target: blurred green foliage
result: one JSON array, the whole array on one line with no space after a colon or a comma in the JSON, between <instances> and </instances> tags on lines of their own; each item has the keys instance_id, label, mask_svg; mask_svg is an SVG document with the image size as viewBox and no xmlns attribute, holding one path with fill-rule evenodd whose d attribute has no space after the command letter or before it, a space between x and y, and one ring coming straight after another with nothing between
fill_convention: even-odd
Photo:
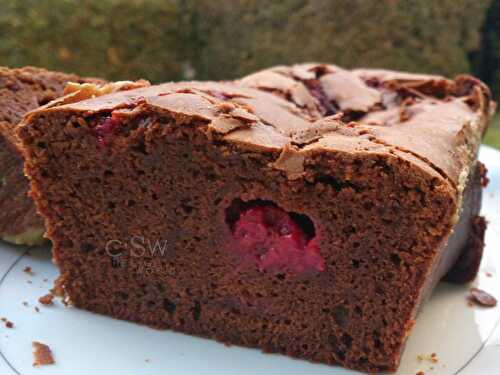
<instances>
[{"instance_id":1,"label":"blurred green foliage","mask_svg":"<svg viewBox=\"0 0 500 375\"><path fill-rule=\"evenodd\" d=\"M191 12L187 10L188 5L182 0L164 0L160 1L136 0L3 0L0 15L0 64L11 66L35 65L51 69L116 79L133 79L143 77L159 81L177 79L182 76L187 61L193 52L189 39L192 32L191 21Z\"/></svg>"},{"instance_id":2,"label":"blurred green foliage","mask_svg":"<svg viewBox=\"0 0 500 375\"><path fill-rule=\"evenodd\" d=\"M146 78L156 82L177 79L226 79L240 76L271 65L310 61L333 62L347 67L358 66L374 66L454 75L472 70L467 56L480 48L480 31L490 0L451 0L429 1L407 0L285 0L279 1L257 0L3 0L0 13L0 64L12 66L33 65L114 79Z\"/></svg>"},{"instance_id":3,"label":"blurred green foliage","mask_svg":"<svg viewBox=\"0 0 500 375\"><path fill-rule=\"evenodd\" d=\"M206 47L202 51L202 75L212 77L236 77L253 70L276 64L304 61L322 61L331 62L347 67L359 66L370 67L382 67L414 71L441 73L450 76L472 70L467 55L480 49L480 29L490 2L469 0L412 1L384 0L374 1L352 0L321 0L311 1L293 0L272 2L260 0L233 0L221 7L219 2L211 0L200 0L199 7L205 16L200 21L200 30Z\"/></svg>"},{"instance_id":4,"label":"blurred green foliage","mask_svg":"<svg viewBox=\"0 0 500 375\"><path fill-rule=\"evenodd\" d=\"M484 141L484 143L489 145L500 149L500 114L497 114L493 120L493 121L489 129L486 134Z\"/></svg>"},{"instance_id":5,"label":"blurred green foliage","mask_svg":"<svg viewBox=\"0 0 500 375\"><path fill-rule=\"evenodd\" d=\"M500 100L500 0L492 0L491 5L488 9L485 21L481 31L482 37L482 42L480 54L474 54L471 56L474 64L474 72L490 85L497 99Z\"/></svg>"}]
</instances>

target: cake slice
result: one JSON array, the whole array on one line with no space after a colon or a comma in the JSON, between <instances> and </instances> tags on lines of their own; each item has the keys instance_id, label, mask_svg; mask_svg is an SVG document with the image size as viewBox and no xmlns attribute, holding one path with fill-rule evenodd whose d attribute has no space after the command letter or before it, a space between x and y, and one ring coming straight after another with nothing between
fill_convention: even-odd
<instances>
[{"instance_id":1,"label":"cake slice","mask_svg":"<svg viewBox=\"0 0 500 375\"><path fill-rule=\"evenodd\" d=\"M18 130L35 201L47 224L47 235L53 242L54 259L60 270L58 288L75 307L160 328L167 328L313 361L339 365L363 371L395 371L419 309L440 279L451 272L457 282L474 277L483 246L484 222L479 216L483 168L477 163L477 151L492 111L488 89L479 81L466 75L455 80L383 71L347 71L331 65L309 64L289 68L282 67L233 83L191 82L164 84L36 110L27 116Z\"/></svg>"},{"instance_id":2,"label":"cake slice","mask_svg":"<svg viewBox=\"0 0 500 375\"><path fill-rule=\"evenodd\" d=\"M0 239L17 244L33 245L43 242L44 229L42 219L37 215L35 207L32 201L27 195L29 184L23 172L23 161L17 149L14 133L18 123L25 113L47 103L52 100L61 96L67 81L80 82L86 81L75 75L49 71L42 69L31 67L16 69L10 69L6 67L0 67Z\"/></svg>"},{"instance_id":3,"label":"cake slice","mask_svg":"<svg viewBox=\"0 0 500 375\"><path fill-rule=\"evenodd\" d=\"M43 220L37 214L34 203L28 195L29 183L23 172L23 161L18 149L15 131L19 122L26 113L40 106L47 106L50 101L59 100L54 105L76 101L83 97L98 96L118 91L147 86L149 82L142 80L134 82L126 81L107 84L104 80L92 78L82 78L75 75L49 71L40 68L28 67L17 69L11 69L4 67L0 67L0 239L16 244L31 245L44 243L44 229Z\"/></svg>"}]
</instances>

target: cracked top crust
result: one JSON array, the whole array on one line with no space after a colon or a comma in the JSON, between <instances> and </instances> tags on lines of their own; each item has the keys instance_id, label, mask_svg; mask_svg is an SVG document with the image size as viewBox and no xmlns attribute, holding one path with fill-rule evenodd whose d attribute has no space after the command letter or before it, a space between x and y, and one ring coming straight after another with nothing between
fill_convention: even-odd
<instances>
[{"instance_id":1,"label":"cracked top crust","mask_svg":"<svg viewBox=\"0 0 500 375\"><path fill-rule=\"evenodd\" d=\"M361 69L349 71L333 65L311 63L292 66L280 66L255 73L237 81L224 83L214 82L192 82L170 83L115 93L73 103L46 107L31 113L27 119L55 111L81 112L87 115L108 111L151 108L160 113L165 112L181 123L187 118L193 118L206 122L211 135L246 149L272 151L281 153L271 167L284 171L290 179L300 178L306 156L319 152L339 151L351 153L368 153L389 154L417 164L423 169L448 181L458 192L462 191L477 154L479 145L494 109L489 90L482 82L470 76L459 76L453 80L438 76L378 70Z\"/></svg>"},{"instance_id":2,"label":"cracked top crust","mask_svg":"<svg viewBox=\"0 0 500 375\"><path fill-rule=\"evenodd\" d=\"M81 83L88 82L99 84L105 82L96 78L82 78L76 75L49 71L44 69L29 66L21 68L11 68L0 66L0 136L6 138L11 145L17 145L17 140L14 134L16 128L18 124L22 119L24 114L59 97L68 81Z\"/></svg>"}]
</instances>

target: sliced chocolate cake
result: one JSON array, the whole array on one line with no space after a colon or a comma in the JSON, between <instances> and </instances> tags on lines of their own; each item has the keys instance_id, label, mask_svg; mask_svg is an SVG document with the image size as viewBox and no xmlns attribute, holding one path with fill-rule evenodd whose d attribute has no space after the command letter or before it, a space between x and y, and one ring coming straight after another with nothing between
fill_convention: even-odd
<instances>
[{"instance_id":1,"label":"sliced chocolate cake","mask_svg":"<svg viewBox=\"0 0 500 375\"><path fill-rule=\"evenodd\" d=\"M11 69L4 67L0 67L0 219L0 239L16 244L29 245L42 244L45 240L43 236L45 231L42 218L38 216L32 200L28 195L29 184L23 170L23 161L19 151L15 133L18 123L26 113L41 106L49 106L51 102L57 100L52 105L57 105L78 101L82 98L95 97L119 91L148 86L149 82L141 80L135 82L125 81L113 83L108 83L104 80L92 78L82 78L75 75L49 71L40 68L28 67L17 69Z\"/></svg>"},{"instance_id":2,"label":"sliced chocolate cake","mask_svg":"<svg viewBox=\"0 0 500 375\"><path fill-rule=\"evenodd\" d=\"M347 71L332 65L310 64L293 67L280 67L231 83L191 82L159 85L33 111L18 129L34 199L47 224L47 235L53 242L54 258L61 272L57 287L73 305L118 318L213 338L229 344L243 345L314 361L368 371L396 371L405 342L413 326L418 311L439 280L449 273L458 282L474 278L482 252L485 223L479 216L483 168L477 163L477 150L492 113L489 90L479 81L466 75L450 80L439 77L372 70Z\"/></svg>"},{"instance_id":3,"label":"sliced chocolate cake","mask_svg":"<svg viewBox=\"0 0 500 375\"><path fill-rule=\"evenodd\" d=\"M84 82L85 80L75 75L48 71L44 69L29 67L14 69L0 67L0 239L17 244L33 245L43 242L44 227L42 219L37 215L35 207L32 201L27 195L29 184L23 172L23 162L16 145L16 141L14 133L18 123L24 114L62 95L67 81Z\"/></svg>"}]
</instances>

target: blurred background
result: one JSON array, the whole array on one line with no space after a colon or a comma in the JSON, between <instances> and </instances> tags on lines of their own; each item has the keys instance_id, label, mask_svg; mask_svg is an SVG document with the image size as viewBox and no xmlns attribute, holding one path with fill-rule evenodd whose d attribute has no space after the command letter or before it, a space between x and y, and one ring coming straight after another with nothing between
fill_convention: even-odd
<instances>
[{"instance_id":1,"label":"blurred background","mask_svg":"<svg viewBox=\"0 0 500 375\"><path fill-rule=\"evenodd\" d=\"M113 80L146 78L153 82L189 79L230 79L273 65L313 61L330 62L346 67L377 67L442 74L448 76L466 72L476 75L489 84L496 99L500 100L500 0L280 0L0 0L0 64L12 67L32 65L90 76L104 77ZM500 148L500 116L497 116L484 142Z\"/></svg>"}]
</instances>

